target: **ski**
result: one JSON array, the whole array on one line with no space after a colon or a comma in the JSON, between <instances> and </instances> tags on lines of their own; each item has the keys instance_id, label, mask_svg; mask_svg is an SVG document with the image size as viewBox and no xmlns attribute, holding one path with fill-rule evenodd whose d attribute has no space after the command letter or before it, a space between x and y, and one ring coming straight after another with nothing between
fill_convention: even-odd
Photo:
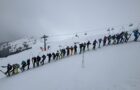
<instances>
[{"instance_id":1,"label":"ski","mask_svg":"<svg viewBox=\"0 0 140 90\"><path fill-rule=\"evenodd\" d=\"M0 70L0 72L4 74L5 75L6 75L4 71Z\"/></svg>"}]
</instances>

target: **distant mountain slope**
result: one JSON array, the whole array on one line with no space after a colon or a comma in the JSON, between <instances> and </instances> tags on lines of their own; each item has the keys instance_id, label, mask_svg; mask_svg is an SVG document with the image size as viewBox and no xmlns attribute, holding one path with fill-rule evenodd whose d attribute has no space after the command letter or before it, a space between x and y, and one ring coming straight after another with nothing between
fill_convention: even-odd
<instances>
[{"instance_id":1,"label":"distant mountain slope","mask_svg":"<svg viewBox=\"0 0 140 90\"><path fill-rule=\"evenodd\" d=\"M35 42L37 41L33 38L26 38L24 39L20 39L15 41L2 43L0 46L0 58L9 56L10 55L16 54L21 52L25 50L31 49L33 44L37 43Z\"/></svg>"}]
</instances>

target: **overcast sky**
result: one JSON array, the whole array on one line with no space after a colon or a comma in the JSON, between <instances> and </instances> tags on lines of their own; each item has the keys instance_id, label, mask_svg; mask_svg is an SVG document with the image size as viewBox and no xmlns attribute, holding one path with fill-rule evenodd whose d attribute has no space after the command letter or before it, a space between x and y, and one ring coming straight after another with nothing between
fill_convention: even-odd
<instances>
[{"instance_id":1,"label":"overcast sky","mask_svg":"<svg viewBox=\"0 0 140 90\"><path fill-rule=\"evenodd\" d=\"M3 41L7 41L16 39L27 36L39 36L45 34L69 33L93 29L93 30L106 27L112 26L116 26L133 22L139 22L140 20L140 0L0 0L0 42Z\"/></svg>"}]
</instances>

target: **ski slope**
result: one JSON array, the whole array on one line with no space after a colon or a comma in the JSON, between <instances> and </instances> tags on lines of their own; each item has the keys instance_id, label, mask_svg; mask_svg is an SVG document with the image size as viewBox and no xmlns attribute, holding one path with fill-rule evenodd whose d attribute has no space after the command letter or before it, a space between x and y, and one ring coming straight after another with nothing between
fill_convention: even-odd
<instances>
[{"instance_id":1,"label":"ski slope","mask_svg":"<svg viewBox=\"0 0 140 90\"><path fill-rule=\"evenodd\" d=\"M47 64L38 68L33 69L8 78L0 74L0 90L140 90L140 58L139 60L140 54L140 42L131 42L127 44L122 44L104 47L95 51L90 51L85 53L84 57L84 67L82 67L82 55L78 55L65 58L56 62L53 62L49 64ZM27 53L26 50L25 53Z\"/></svg>"}]
</instances>

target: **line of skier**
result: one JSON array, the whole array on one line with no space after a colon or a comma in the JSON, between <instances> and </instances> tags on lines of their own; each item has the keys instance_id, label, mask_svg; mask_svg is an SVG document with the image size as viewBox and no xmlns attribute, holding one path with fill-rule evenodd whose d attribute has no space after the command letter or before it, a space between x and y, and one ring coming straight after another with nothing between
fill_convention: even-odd
<instances>
[{"instance_id":1,"label":"line of skier","mask_svg":"<svg viewBox=\"0 0 140 90\"><path fill-rule=\"evenodd\" d=\"M83 42L84 43L79 43L79 49L78 46L76 43L72 46L68 46L65 48L59 50L55 53L56 52L50 53L49 53L46 55L39 56L39 55L36 57L31 57L33 58L26 60L28 61L22 61L21 64L12 64L14 65L9 64L6 66L2 66L3 68L7 68L7 71L4 73L8 76L16 74L18 74L20 69L21 72L23 72L26 70L29 70L31 67L31 62L33 67L33 68L38 67L45 64L45 60L48 60L48 64L49 62L50 64L51 60L59 60L66 57L78 54L78 48L79 50L79 54L84 53L82 52L88 51L90 50L90 46L92 45L92 49L95 50L97 48L97 44L98 44L98 48L101 48L101 43L103 47L104 46L109 45L114 45L122 43L127 43L129 40L132 34L130 34L126 31L124 31L122 32L117 34L105 36L103 38L99 38L98 40L96 39L91 43L91 41ZM134 35L134 41L137 41L140 35L140 33L138 29L133 31ZM46 59L47 58L49 59Z\"/></svg>"}]
</instances>

